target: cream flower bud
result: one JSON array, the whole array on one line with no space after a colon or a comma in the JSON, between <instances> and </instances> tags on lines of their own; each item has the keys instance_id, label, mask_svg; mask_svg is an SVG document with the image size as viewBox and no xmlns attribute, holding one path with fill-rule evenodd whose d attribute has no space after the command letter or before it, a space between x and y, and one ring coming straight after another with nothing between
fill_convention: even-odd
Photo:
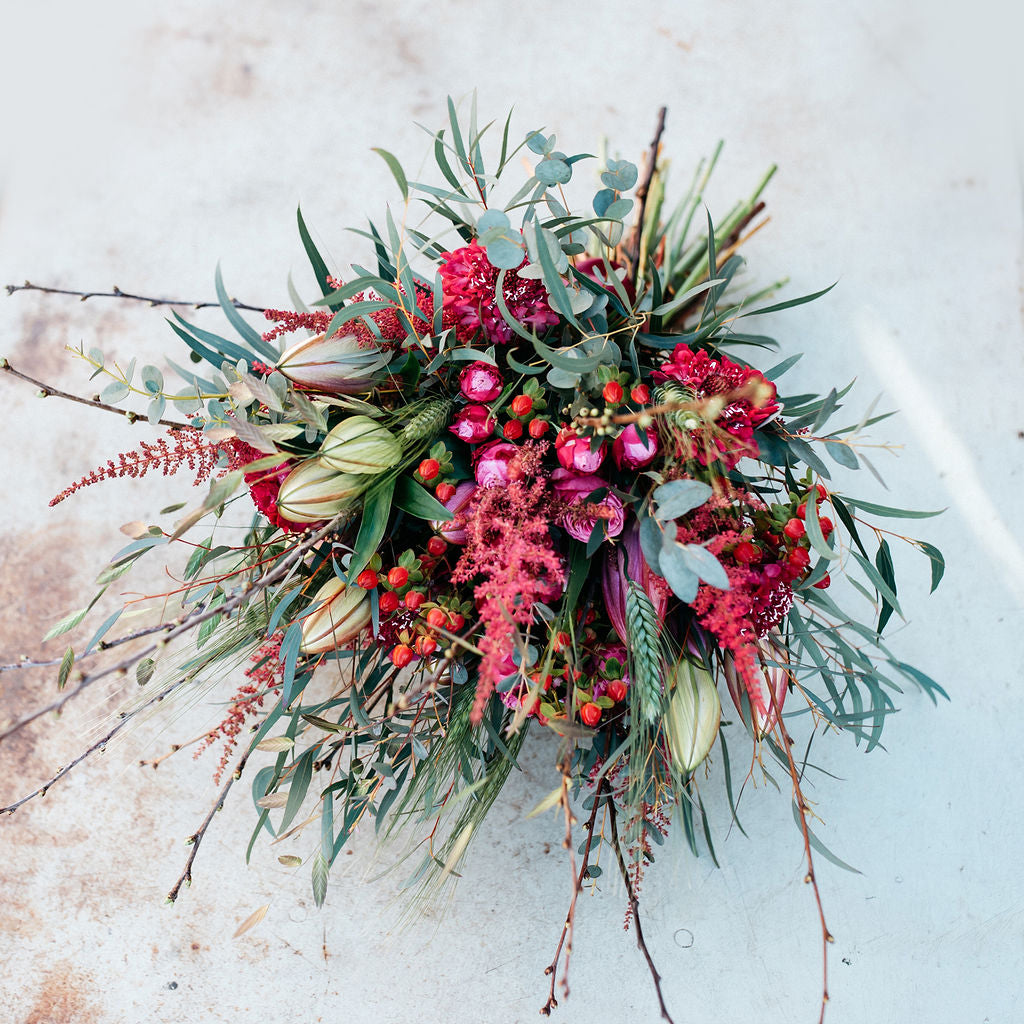
<instances>
[{"instance_id":1,"label":"cream flower bud","mask_svg":"<svg viewBox=\"0 0 1024 1024\"><path fill-rule=\"evenodd\" d=\"M664 730L674 767L682 773L688 773L698 766L707 756L717 736L721 715L721 706L714 680L707 670L684 657L672 669L668 683L671 693L664 719Z\"/></svg>"},{"instance_id":2,"label":"cream flower bud","mask_svg":"<svg viewBox=\"0 0 1024 1024\"><path fill-rule=\"evenodd\" d=\"M320 335L297 342L284 352L277 364L277 370L300 388L332 394L355 394L369 390L375 382L377 373L386 366L389 358L376 349L361 347L354 336L336 334L330 338Z\"/></svg>"},{"instance_id":3,"label":"cream flower bud","mask_svg":"<svg viewBox=\"0 0 1024 1024\"><path fill-rule=\"evenodd\" d=\"M359 587L348 587L339 579L333 576L315 594L314 602L321 602L319 607L306 617L302 626L302 639L299 650L306 654L317 654L331 651L355 639L371 620L370 592Z\"/></svg>"},{"instance_id":4,"label":"cream flower bud","mask_svg":"<svg viewBox=\"0 0 1024 1024\"><path fill-rule=\"evenodd\" d=\"M321 463L339 472L372 475L381 473L397 464L402 456L401 444L395 436L383 426L368 416L358 415L344 419L328 433L320 449L320 459Z\"/></svg>"},{"instance_id":5,"label":"cream flower bud","mask_svg":"<svg viewBox=\"0 0 1024 1024\"><path fill-rule=\"evenodd\" d=\"M367 480L362 477L339 472L323 465L315 458L298 465L282 482L277 498L277 508L279 515L293 522L310 523L331 519L345 509L353 505L366 488Z\"/></svg>"}]
</instances>

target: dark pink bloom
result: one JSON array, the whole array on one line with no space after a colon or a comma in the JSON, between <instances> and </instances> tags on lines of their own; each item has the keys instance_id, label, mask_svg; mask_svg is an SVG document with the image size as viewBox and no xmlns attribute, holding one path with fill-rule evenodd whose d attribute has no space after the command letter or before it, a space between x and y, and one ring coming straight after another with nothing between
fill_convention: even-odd
<instances>
[{"instance_id":1,"label":"dark pink bloom","mask_svg":"<svg viewBox=\"0 0 1024 1024\"><path fill-rule=\"evenodd\" d=\"M476 361L465 367L460 374L459 378L460 390L467 399L473 402L490 402L497 398L502 389L502 378L498 369L492 364L482 361Z\"/></svg>"},{"instance_id":2,"label":"dark pink bloom","mask_svg":"<svg viewBox=\"0 0 1024 1024\"><path fill-rule=\"evenodd\" d=\"M487 259L485 249L474 241L469 245L442 255L443 261L439 269L443 284L443 305L445 312L452 311L461 329L473 331L480 330L489 342L510 343L514 333L502 317L495 298L499 271ZM550 309L545 288L540 281L520 278L517 270L506 271L503 286L503 298L511 317L541 335L545 328L558 322L558 316Z\"/></svg>"},{"instance_id":3,"label":"dark pink bloom","mask_svg":"<svg viewBox=\"0 0 1024 1024\"><path fill-rule=\"evenodd\" d=\"M606 453L604 441L592 450L590 437L578 437L574 430L567 428L560 432L555 444L557 460L564 468L578 473L589 474L596 472L604 460Z\"/></svg>"},{"instance_id":4,"label":"dark pink bloom","mask_svg":"<svg viewBox=\"0 0 1024 1024\"><path fill-rule=\"evenodd\" d=\"M713 359L703 350L695 351L680 343L673 351L672 357L652 375L657 382L668 378L678 381L691 392L696 400L743 391L752 397L733 397L715 420L716 431L703 426L684 438L681 456L695 459L705 465L717 457L730 470L744 456L757 457L759 450L753 438L753 430L779 411L775 385L767 380L758 370L743 367L720 355Z\"/></svg>"},{"instance_id":5,"label":"dark pink bloom","mask_svg":"<svg viewBox=\"0 0 1024 1024\"><path fill-rule=\"evenodd\" d=\"M613 442L613 455L618 468L640 469L645 467L653 461L659 450L657 435L653 429L645 428L642 433L635 424L628 424Z\"/></svg>"},{"instance_id":6,"label":"dark pink bloom","mask_svg":"<svg viewBox=\"0 0 1024 1024\"><path fill-rule=\"evenodd\" d=\"M468 404L460 410L449 430L462 440L472 444L480 443L490 437L494 430L495 422L490 416L489 411L486 406L478 404Z\"/></svg>"},{"instance_id":7,"label":"dark pink bloom","mask_svg":"<svg viewBox=\"0 0 1024 1024\"><path fill-rule=\"evenodd\" d=\"M599 519L605 520L607 537L614 537L621 533L625 522L625 514L621 500L610 491L598 502L592 503L587 501L588 495L602 488L608 489L608 482L594 475L579 475L560 468L552 474L555 489L559 496L570 504L560 523L572 537L583 542L587 541Z\"/></svg>"},{"instance_id":8,"label":"dark pink bloom","mask_svg":"<svg viewBox=\"0 0 1024 1024\"><path fill-rule=\"evenodd\" d=\"M594 257L577 262L575 268L578 272L586 276L609 291L615 292L614 286L609 281L604 259L600 257ZM634 285L628 274L620 278L624 290L631 301L635 301L636 293ZM613 260L610 264L612 271L622 270L622 265Z\"/></svg>"},{"instance_id":9,"label":"dark pink bloom","mask_svg":"<svg viewBox=\"0 0 1024 1024\"><path fill-rule=\"evenodd\" d=\"M445 508L453 515L454 519L444 522L438 521L431 524L450 543L463 545L466 541L466 515L473 495L477 489L477 484L472 481L463 481L456 486L455 494L444 503Z\"/></svg>"},{"instance_id":10,"label":"dark pink bloom","mask_svg":"<svg viewBox=\"0 0 1024 1024\"><path fill-rule=\"evenodd\" d=\"M522 454L522 449L514 444L497 440L478 448L474 465L474 473L477 483L481 486L507 486L514 473L509 464Z\"/></svg>"},{"instance_id":11,"label":"dark pink bloom","mask_svg":"<svg viewBox=\"0 0 1024 1024\"><path fill-rule=\"evenodd\" d=\"M653 572L644 557L640 543L638 524L634 521L624 533L620 543L607 551L602 572L602 585L606 611L618 635L624 642L628 642L625 607L628 584L631 580L640 586L651 600L660 622L665 618L669 589L664 579Z\"/></svg>"}]
</instances>

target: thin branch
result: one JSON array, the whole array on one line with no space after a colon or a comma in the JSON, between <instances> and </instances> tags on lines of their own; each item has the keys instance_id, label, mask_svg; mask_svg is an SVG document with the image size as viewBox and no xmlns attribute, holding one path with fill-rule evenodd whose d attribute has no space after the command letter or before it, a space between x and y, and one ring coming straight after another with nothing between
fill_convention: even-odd
<instances>
[{"instance_id":1,"label":"thin branch","mask_svg":"<svg viewBox=\"0 0 1024 1024\"><path fill-rule=\"evenodd\" d=\"M194 302L190 301L165 299L139 295L122 291L115 284L110 292L94 291L84 292L36 285L26 280L23 285L5 285L8 296L20 291L32 291L76 297L83 301L92 298L117 298L148 303L152 307L165 305L170 306L186 306L196 309L221 306L219 302L207 301ZM267 307L250 305L231 298L232 305L237 309L263 313Z\"/></svg>"},{"instance_id":2,"label":"thin branch","mask_svg":"<svg viewBox=\"0 0 1024 1024\"><path fill-rule=\"evenodd\" d=\"M663 106L659 109L657 127L649 149L644 175L635 194L638 207L636 219L625 247L624 251L630 267L630 275L635 285L639 272L639 258L642 234L649 190L656 168L658 151L661 138L664 132L667 108Z\"/></svg>"},{"instance_id":3,"label":"thin branch","mask_svg":"<svg viewBox=\"0 0 1024 1024\"><path fill-rule=\"evenodd\" d=\"M223 806L228 793L233 785L241 776L249 755L249 750L243 756L219 793L215 802L198 830L189 837L187 842L191 847L184 869L173 887L168 894L167 903L174 903L178 896L183 885L191 885L192 878L191 871L201 843L211 823L214 816Z\"/></svg>"},{"instance_id":4,"label":"thin branch","mask_svg":"<svg viewBox=\"0 0 1024 1024\"><path fill-rule=\"evenodd\" d=\"M181 677L154 697L133 709L120 715L117 725L99 740L68 764L62 767L42 786L13 804L0 808L0 813L12 814L21 806L38 796L44 796L53 785L68 775L71 770L98 750L104 750L108 742L116 736L131 720L148 707L163 700L182 684L188 677Z\"/></svg>"},{"instance_id":5,"label":"thin branch","mask_svg":"<svg viewBox=\"0 0 1024 1024\"><path fill-rule=\"evenodd\" d=\"M340 513L318 531L296 546L279 560L276 566L258 579L242 587L239 592L219 606L181 616L157 628L168 631L157 642L113 665L91 674L82 675L74 688L67 690L56 700L16 722L0 729L0 742L35 720L51 712L61 710L64 705L98 680L115 673L124 675L129 668L166 645L173 639L212 618L225 616L253 595L278 581L306 552L333 530L345 513Z\"/></svg>"},{"instance_id":6,"label":"thin branch","mask_svg":"<svg viewBox=\"0 0 1024 1024\"><path fill-rule=\"evenodd\" d=\"M619 842L614 801L609 801L608 805L612 845L621 875L625 884L637 937L637 944L646 959L656 990L660 1006L662 1018L670 1024L675 1024L665 1004L661 986L661 977L655 966L643 936L639 913L639 903L632 885Z\"/></svg>"},{"instance_id":7,"label":"thin branch","mask_svg":"<svg viewBox=\"0 0 1024 1024\"><path fill-rule=\"evenodd\" d=\"M140 421L150 423L144 415L101 402L98 398L88 399L66 392L38 380L14 368L6 358L0 357L0 370L10 374L33 385L39 389L38 396L44 398L53 396L93 408L113 413L125 417L131 424ZM172 420L160 419L155 423L181 430L189 429L190 425Z\"/></svg>"},{"instance_id":8,"label":"thin branch","mask_svg":"<svg viewBox=\"0 0 1024 1024\"><path fill-rule=\"evenodd\" d=\"M597 815L603 793L611 788L606 776L602 776L599 782L590 816L584 828L587 833L587 839L583 854L582 865L577 876L574 863L570 864L574 881L571 900L552 962L545 970L545 974L550 976L550 985L548 1001L540 1011L543 1016L550 1016L551 1010L558 1005L555 995L557 968L563 945L568 937L569 942L566 954L565 970L563 974L563 995L568 996L567 970L572 950L572 933L577 897L582 888L584 878L589 866L589 858Z\"/></svg>"}]
</instances>

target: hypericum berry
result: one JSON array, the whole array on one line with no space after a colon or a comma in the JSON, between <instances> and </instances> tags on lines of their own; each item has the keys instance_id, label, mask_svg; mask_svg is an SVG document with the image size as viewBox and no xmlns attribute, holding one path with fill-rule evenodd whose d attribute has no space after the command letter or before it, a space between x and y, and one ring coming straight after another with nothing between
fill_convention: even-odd
<instances>
[{"instance_id":1,"label":"hypericum berry","mask_svg":"<svg viewBox=\"0 0 1024 1024\"><path fill-rule=\"evenodd\" d=\"M397 589L402 587L407 583L409 576L408 570L401 566L396 566L389 571L387 575L388 584Z\"/></svg>"},{"instance_id":2,"label":"hypericum berry","mask_svg":"<svg viewBox=\"0 0 1024 1024\"><path fill-rule=\"evenodd\" d=\"M791 518L786 524L783 531L787 537L793 540L797 540L803 537L806 532L806 528L803 522L797 518Z\"/></svg>"},{"instance_id":3,"label":"hypericum berry","mask_svg":"<svg viewBox=\"0 0 1024 1024\"><path fill-rule=\"evenodd\" d=\"M376 572L371 569L364 569L356 576L356 585L367 590L375 588L378 583L378 577Z\"/></svg>"},{"instance_id":4,"label":"hypericum berry","mask_svg":"<svg viewBox=\"0 0 1024 1024\"><path fill-rule=\"evenodd\" d=\"M796 511L796 515L802 520L806 518L806 502L798 504Z\"/></svg>"},{"instance_id":5,"label":"hypericum berry","mask_svg":"<svg viewBox=\"0 0 1024 1024\"><path fill-rule=\"evenodd\" d=\"M453 497L456 492L455 486L449 483L443 482L436 485L435 492L437 499L443 503Z\"/></svg>"},{"instance_id":6,"label":"hypericum berry","mask_svg":"<svg viewBox=\"0 0 1024 1024\"><path fill-rule=\"evenodd\" d=\"M414 655L412 648L405 644L398 644L391 653L390 659L396 668L403 668L409 665L413 659Z\"/></svg>"},{"instance_id":7,"label":"hypericum berry","mask_svg":"<svg viewBox=\"0 0 1024 1024\"><path fill-rule=\"evenodd\" d=\"M519 703L520 707L524 709L527 715L531 715L535 713L539 710L540 701L538 696L532 694L528 692L521 695Z\"/></svg>"},{"instance_id":8,"label":"hypericum berry","mask_svg":"<svg viewBox=\"0 0 1024 1024\"><path fill-rule=\"evenodd\" d=\"M519 439L523 433L523 424L518 420L511 420L504 424L503 430L503 434L506 439L512 441Z\"/></svg>"},{"instance_id":9,"label":"hypericum berry","mask_svg":"<svg viewBox=\"0 0 1024 1024\"><path fill-rule=\"evenodd\" d=\"M541 438L548 430L550 426L547 420L539 419L534 419L529 423L528 431L531 437L537 439Z\"/></svg>"},{"instance_id":10,"label":"hypericum berry","mask_svg":"<svg viewBox=\"0 0 1024 1024\"><path fill-rule=\"evenodd\" d=\"M559 653L569 646L571 639L568 633L564 631L560 631L554 636L553 649L556 653Z\"/></svg>"},{"instance_id":11,"label":"hypericum berry","mask_svg":"<svg viewBox=\"0 0 1024 1024\"><path fill-rule=\"evenodd\" d=\"M580 718L586 726L593 728L597 726L602 716L602 709L595 703L589 702L582 705L580 709Z\"/></svg>"},{"instance_id":12,"label":"hypericum berry","mask_svg":"<svg viewBox=\"0 0 1024 1024\"><path fill-rule=\"evenodd\" d=\"M461 613L449 613L448 620L448 627L451 631L456 632L464 627L466 619Z\"/></svg>"},{"instance_id":13,"label":"hypericum berry","mask_svg":"<svg viewBox=\"0 0 1024 1024\"><path fill-rule=\"evenodd\" d=\"M645 384L638 384L631 389L631 399L636 403L641 404L645 404L649 401L650 395L649 390Z\"/></svg>"},{"instance_id":14,"label":"hypericum berry","mask_svg":"<svg viewBox=\"0 0 1024 1024\"><path fill-rule=\"evenodd\" d=\"M606 688L606 692L607 696L617 703L623 701L628 693L628 689L624 681L620 679L616 679L609 682Z\"/></svg>"},{"instance_id":15,"label":"hypericum berry","mask_svg":"<svg viewBox=\"0 0 1024 1024\"><path fill-rule=\"evenodd\" d=\"M801 547L796 547L791 550L786 558L791 567L802 570L808 566L810 562L810 556L807 550Z\"/></svg>"},{"instance_id":16,"label":"hypericum berry","mask_svg":"<svg viewBox=\"0 0 1024 1024\"><path fill-rule=\"evenodd\" d=\"M813 584L814 587L818 589L827 589L830 585L831 581L830 576L827 572L820 580Z\"/></svg>"},{"instance_id":17,"label":"hypericum berry","mask_svg":"<svg viewBox=\"0 0 1024 1024\"><path fill-rule=\"evenodd\" d=\"M820 517L819 521L819 525L824 538L827 539L834 530L834 525L829 517Z\"/></svg>"},{"instance_id":18,"label":"hypericum berry","mask_svg":"<svg viewBox=\"0 0 1024 1024\"><path fill-rule=\"evenodd\" d=\"M379 608L381 613L385 615L389 615L397 610L401 602L397 594L391 591L386 591L380 596L379 603Z\"/></svg>"},{"instance_id":19,"label":"hypericum berry","mask_svg":"<svg viewBox=\"0 0 1024 1024\"><path fill-rule=\"evenodd\" d=\"M817 483L815 486L820 502L828 499L828 491L821 483Z\"/></svg>"},{"instance_id":20,"label":"hypericum berry","mask_svg":"<svg viewBox=\"0 0 1024 1024\"><path fill-rule=\"evenodd\" d=\"M415 648L417 653L424 657L428 657L436 651L438 645L434 638L426 635L420 635L416 641Z\"/></svg>"},{"instance_id":21,"label":"hypericum berry","mask_svg":"<svg viewBox=\"0 0 1024 1024\"><path fill-rule=\"evenodd\" d=\"M421 606L426 599L424 594L419 591L413 590L405 595L404 602L407 609L411 610L415 610Z\"/></svg>"},{"instance_id":22,"label":"hypericum berry","mask_svg":"<svg viewBox=\"0 0 1024 1024\"><path fill-rule=\"evenodd\" d=\"M533 409L533 402L531 398L523 393L513 398L511 402L511 410L514 415L518 417L523 417L528 415Z\"/></svg>"},{"instance_id":23,"label":"hypericum berry","mask_svg":"<svg viewBox=\"0 0 1024 1024\"><path fill-rule=\"evenodd\" d=\"M428 554L436 558L441 556L446 552L448 545L446 541L441 536L432 536L427 543L427 550Z\"/></svg>"},{"instance_id":24,"label":"hypericum berry","mask_svg":"<svg viewBox=\"0 0 1024 1024\"><path fill-rule=\"evenodd\" d=\"M620 404L623 398L623 390L621 385L616 381L613 380L606 383L602 391L602 395L606 403L614 405Z\"/></svg>"},{"instance_id":25,"label":"hypericum berry","mask_svg":"<svg viewBox=\"0 0 1024 1024\"><path fill-rule=\"evenodd\" d=\"M440 470L440 464L437 459L429 458L424 460L419 464L418 471L419 475L426 481L433 479L437 476Z\"/></svg>"},{"instance_id":26,"label":"hypericum berry","mask_svg":"<svg viewBox=\"0 0 1024 1024\"><path fill-rule=\"evenodd\" d=\"M755 544L750 541L745 540L739 542L734 549L733 554L736 561L742 564L748 564L760 562L762 555L761 550Z\"/></svg>"},{"instance_id":27,"label":"hypericum berry","mask_svg":"<svg viewBox=\"0 0 1024 1024\"><path fill-rule=\"evenodd\" d=\"M426 618L427 624L433 628L440 628L445 627L448 620L448 617L445 611L439 608L432 608L427 613Z\"/></svg>"}]
</instances>

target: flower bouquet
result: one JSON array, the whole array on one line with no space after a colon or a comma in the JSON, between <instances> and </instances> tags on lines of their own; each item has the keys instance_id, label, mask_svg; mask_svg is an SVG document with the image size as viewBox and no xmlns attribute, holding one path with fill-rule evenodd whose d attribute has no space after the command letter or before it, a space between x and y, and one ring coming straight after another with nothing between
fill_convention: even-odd
<instances>
[{"instance_id":1,"label":"flower bouquet","mask_svg":"<svg viewBox=\"0 0 1024 1024\"><path fill-rule=\"evenodd\" d=\"M90 404L167 430L62 490L53 503L109 478L186 471L207 492L176 521L126 524L131 541L109 559L90 604L56 624L48 639L77 627L102 594L144 558L183 552L182 586L152 600L160 615L146 629L115 637L118 610L101 624L84 650L68 648L57 669L59 693L49 705L0 729L0 739L112 674L131 672L142 687L101 740L18 805L47 789L147 710L214 678L229 712L198 744L219 749L215 810L248 768L258 836L306 832L314 900L324 903L332 865L361 822L388 839L407 839L408 887L428 892L450 883L531 733L548 730L558 738L551 792L538 794L536 813L557 812L572 881L568 907L550 967L546 1015L556 1006L556 978L566 982L577 895L600 879L602 851L619 879L667 1021L658 973L643 941L638 896L644 870L674 824L693 851L714 852L705 781L720 772L731 818L737 819L734 749L756 777L777 764L792 788L794 816L820 911L811 850L825 851L812 830L788 722L876 747L902 677L935 696L942 688L888 649L881 636L890 616L901 614L888 532L874 521L930 515L860 501L831 480L830 465L874 470L858 443L880 414L832 426L850 387L795 395L780 382L799 357L765 358L778 344L745 325L825 293L775 302L739 287L743 242L763 224L761 194L772 173L717 223L702 212L702 195L721 148L700 167L679 203L667 200L667 168L659 157L664 109L642 171L629 160L566 154L541 130L514 146L508 121L478 128L475 104L465 124L449 100L449 123L431 137L438 181L410 182L395 156L378 149L401 193L402 209L360 231L371 260L332 273L298 213L298 228L320 290L308 306L292 287L292 310L263 309L232 301L217 270L216 297L231 330L222 335L175 312L169 322L188 359L125 369L84 344L75 353L108 383ZM903 537L930 561L933 590L944 572L941 554L928 542ZM171 901L186 882L214 811L199 828ZM582 210L572 211L582 167L596 170ZM835 578L865 611L848 613L829 590ZM134 653L110 664L95 658L131 640Z\"/></svg>"}]
</instances>

